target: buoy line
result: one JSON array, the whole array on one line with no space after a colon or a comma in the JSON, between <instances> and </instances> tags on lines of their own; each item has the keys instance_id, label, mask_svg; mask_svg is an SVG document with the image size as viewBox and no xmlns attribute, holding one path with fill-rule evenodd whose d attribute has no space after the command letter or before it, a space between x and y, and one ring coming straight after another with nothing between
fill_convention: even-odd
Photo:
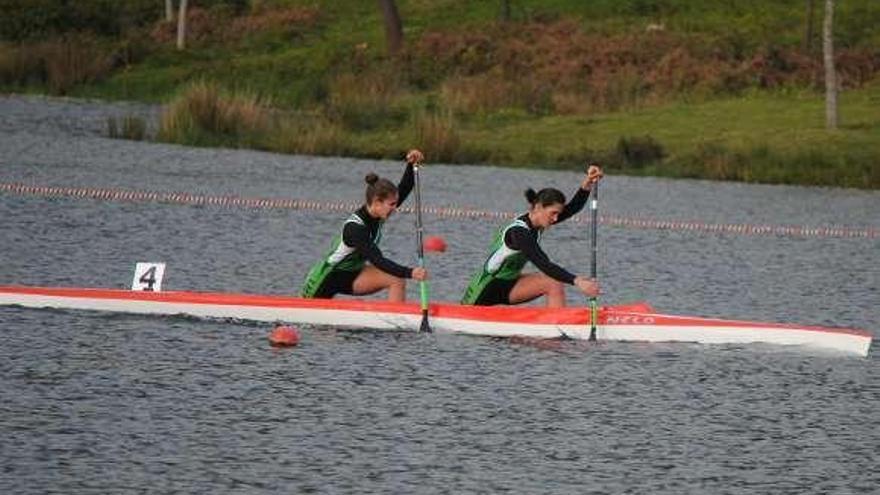
<instances>
[{"instance_id":1,"label":"buoy line","mask_svg":"<svg viewBox=\"0 0 880 495\"><path fill-rule=\"evenodd\" d=\"M313 200L202 195L189 193L145 191L110 188L90 188L28 185L19 183L0 183L0 192L24 196L57 197L118 202L149 202L166 204L218 206L241 208L331 211L352 211L360 207L361 203L317 201ZM880 229L869 227L809 226L797 226L754 224L718 224L690 221L661 220L646 218L600 215L599 224L612 227L750 235L771 235L793 237L861 238L872 239L880 237ZM481 219L507 219L515 216L518 212L503 212L468 208L428 206L422 206L423 213L445 218ZM589 219L584 216L578 216L570 220L579 223L589 223ZM403 213L414 213L412 206L404 206L398 210Z\"/></svg>"}]
</instances>

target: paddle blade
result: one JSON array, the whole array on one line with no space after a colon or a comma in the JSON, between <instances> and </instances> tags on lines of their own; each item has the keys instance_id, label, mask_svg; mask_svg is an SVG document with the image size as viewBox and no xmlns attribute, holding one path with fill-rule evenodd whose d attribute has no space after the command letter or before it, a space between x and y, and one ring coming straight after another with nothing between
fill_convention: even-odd
<instances>
[{"instance_id":1,"label":"paddle blade","mask_svg":"<svg viewBox=\"0 0 880 495\"><path fill-rule=\"evenodd\" d=\"M422 315L422 319L419 331L425 333L432 333L432 329L429 324L428 315L427 311L423 311Z\"/></svg>"},{"instance_id":2,"label":"paddle blade","mask_svg":"<svg viewBox=\"0 0 880 495\"><path fill-rule=\"evenodd\" d=\"M596 337L598 318L598 305L597 300L594 296L590 301L591 305L591 322L590 333L588 341L594 342L598 339Z\"/></svg>"},{"instance_id":3,"label":"paddle blade","mask_svg":"<svg viewBox=\"0 0 880 495\"><path fill-rule=\"evenodd\" d=\"M428 317L429 299L429 293L428 284L424 281L420 281L420 298L422 313L422 319L420 328L420 332L430 333L432 330L430 326Z\"/></svg>"}]
</instances>

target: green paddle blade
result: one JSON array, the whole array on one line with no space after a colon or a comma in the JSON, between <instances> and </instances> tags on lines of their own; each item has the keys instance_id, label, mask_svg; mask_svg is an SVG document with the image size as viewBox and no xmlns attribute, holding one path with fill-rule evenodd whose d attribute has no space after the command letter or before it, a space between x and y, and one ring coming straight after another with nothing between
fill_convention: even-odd
<instances>
[{"instance_id":1,"label":"green paddle blade","mask_svg":"<svg viewBox=\"0 0 880 495\"><path fill-rule=\"evenodd\" d=\"M428 317L429 292L427 283L423 281L420 284L420 294L422 313L422 319L420 328L420 332L424 332L428 333L432 332L429 322Z\"/></svg>"}]
</instances>

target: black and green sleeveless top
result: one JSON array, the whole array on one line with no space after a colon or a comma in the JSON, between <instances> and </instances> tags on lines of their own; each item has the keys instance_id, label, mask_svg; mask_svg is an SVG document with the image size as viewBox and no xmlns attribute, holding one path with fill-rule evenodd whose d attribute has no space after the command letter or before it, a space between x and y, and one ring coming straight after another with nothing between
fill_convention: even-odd
<instances>
[{"instance_id":1,"label":"black and green sleeveless top","mask_svg":"<svg viewBox=\"0 0 880 495\"><path fill-rule=\"evenodd\" d=\"M527 212L497 231L489 248L490 253L480 270L472 276L461 301L462 304L474 304L493 280L515 280L520 277L523 269L528 262L532 262L541 272L554 279L570 285L574 283L575 275L550 260L539 244L543 231L532 226ZM589 190L580 189L565 206L557 219L557 224L573 216L583 208L589 196Z\"/></svg>"},{"instance_id":2,"label":"black and green sleeveless top","mask_svg":"<svg viewBox=\"0 0 880 495\"><path fill-rule=\"evenodd\" d=\"M330 248L322 258L310 268L306 276L301 292L302 297L313 297L331 272L336 271L360 272L367 262L385 272L400 278L411 278L412 269L398 264L384 256L378 246L381 240L384 221L370 216L365 205L345 219L340 232L332 239ZM408 165L398 186L398 205L408 197L413 185L413 168Z\"/></svg>"}]
</instances>

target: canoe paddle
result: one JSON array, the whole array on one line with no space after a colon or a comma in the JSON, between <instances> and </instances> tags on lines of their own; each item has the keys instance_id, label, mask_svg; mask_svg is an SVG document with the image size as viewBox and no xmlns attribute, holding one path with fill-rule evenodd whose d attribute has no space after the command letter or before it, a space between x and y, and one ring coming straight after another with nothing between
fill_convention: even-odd
<instances>
[{"instance_id":1,"label":"canoe paddle","mask_svg":"<svg viewBox=\"0 0 880 495\"><path fill-rule=\"evenodd\" d=\"M417 235L418 266L424 269L424 254L423 231L421 209L419 163L417 162L413 165L415 188L416 229ZM432 332L428 318L428 307L429 295L427 281L423 280L419 282L422 318L419 332Z\"/></svg>"},{"instance_id":2,"label":"canoe paddle","mask_svg":"<svg viewBox=\"0 0 880 495\"><path fill-rule=\"evenodd\" d=\"M597 232L598 220L597 222L599 182L597 180L592 186L590 194L591 224L591 261L590 276L595 282L597 279ZM596 341L596 334L598 318L598 300L597 296L590 297L591 317L589 341Z\"/></svg>"}]
</instances>

